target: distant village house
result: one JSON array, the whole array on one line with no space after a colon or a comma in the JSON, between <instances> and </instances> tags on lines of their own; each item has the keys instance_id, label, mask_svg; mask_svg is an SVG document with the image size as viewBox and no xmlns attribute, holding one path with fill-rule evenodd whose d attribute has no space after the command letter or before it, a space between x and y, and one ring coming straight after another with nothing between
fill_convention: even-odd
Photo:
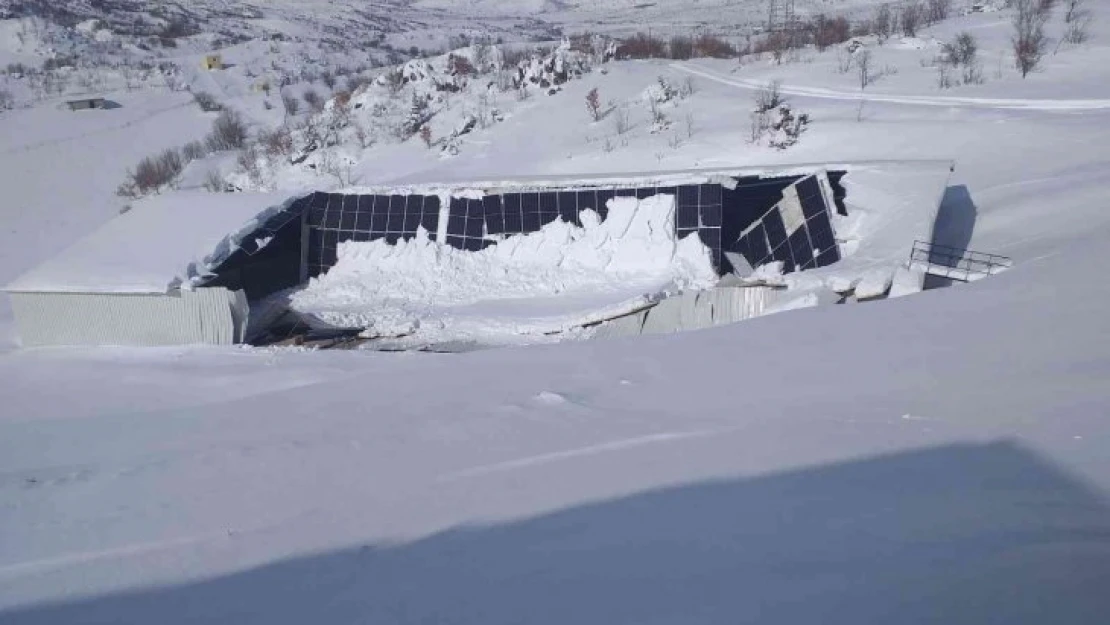
<instances>
[{"instance_id":1,"label":"distant village house","mask_svg":"<svg viewBox=\"0 0 1110 625\"><path fill-rule=\"evenodd\" d=\"M66 106L72 111L92 109L102 109L106 108L106 102L104 98L89 98L70 100L66 102Z\"/></svg>"}]
</instances>

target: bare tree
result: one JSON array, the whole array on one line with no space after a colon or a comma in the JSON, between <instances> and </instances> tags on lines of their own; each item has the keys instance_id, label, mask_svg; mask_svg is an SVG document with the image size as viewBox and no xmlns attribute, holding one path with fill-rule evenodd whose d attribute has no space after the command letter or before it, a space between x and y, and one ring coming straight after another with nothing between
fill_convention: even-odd
<instances>
[{"instance_id":1,"label":"bare tree","mask_svg":"<svg viewBox=\"0 0 1110 625\"><path fill-rule=\"evenodd\" d=\"M1089 37L1089 27L1094 18L1085 5L1085 0L1066 0L1065 9L1065 30L1060 43L1083 44ZM1057 52L1059 47L1058 43Z\"/></svg>"},{"instance_id":2,"label":"bare tree","mask_svg":"<svg viewBox=\"0 0 1110 625\"><path fill-rule=\"evenodd\" d=\"M586 96L586 106L592 117L595 122L600 121L602 107L598 90L595 86Z\"/></svg>"},{"instance_id":3,"label":"bare tree","mask_svg":"<svg viewBox=\"0 0 1110 625\"><path fill-rule=\"evenodd\" d=\"M1043 4L1047 0L1014 0L1015 14L1013 18L1014 33L1012 37L1012 43L1016 65L1024 78L1032 71L1038 67L1046 51L1048 40L1044 32L1044 28L1052 6Z\"/></svg>"},{"instance_id":4,"label":"bare tree","mask_svg":"<svg viewBox=\"0 0 1110 625\"><path fill-rule=\"evenodd\" d=\"M192 141L183 145L182 152L185 159L190 162L207 156L208 151L204 143L200 141Z\"/></svg>"},{"instance_id":5,"label":"bare tree","mask_svg":"<svg viewBox=\"0 0 1110 625\"><path fill-rule=\"evenodd\" d=\"M303 93L302 98L309 106L313 112L318 112L323 111L324 101L316 91L312 89L308 89Z\"/></svg>"},{"instance_id":6,"label":"bare tree","mask_svg":"<svg viewBox=\"0 0 1110 625\"><path fill-rule=\"evenodd\" d=\"M857 122L862 121L865 103L864 92L867 86L873 81L874 77L871 70L872 64L872 58L870 50L864 50L856 57L856 64L860 86L861 88L859 106L857 112Z\"/></svg>"},{"instance_id":7,"label":"bare tree","mask_svg":"<svg viewBox=\"0 0 1110 625\"><path fill-rule=\"evenodd\" d=\"M118 195L129 197L139 197L153 192L157 192L173 182L184 169L185 163L180 150L170 148L156 155L142 159L134 170L128 172L126 180L117 190Z\"/></svg>"},{"instance_id":8,"label":"bare tree","mask_svg":"<svg viewBox=\"0 0 1110 625\"><path fill-rule=\"evenodd\" d=\"M613 117L614 123L614 128L618 136L626 134L631 128L629 111L627 107L623 106L618 106L614 111Z\"/></svg>"},{"instance_id":9,"label":"bare tree","mask_svg":"<svg viewBox=\"0 0 1110 625\"><path fill-rule=\"evenodd\" d=\"M874 75L872 71L872 55L870 50L863 50L856 56L855 63L861 91L864 91L874 80Z\"/></svg>"},{"instance_id":10,"label":"bare tree","mask_svg":"<svg viewBox=\"0 0 1110 625\"><path fill-rule=\"evenodd\" d=\"M206 174L203 184L204 188L209 191L214 193L227 191L227 184L225 179L218 169L210 169Z\"/></svg>"},{"instance_id":11,"label":"bare tree","mask_svg":"<svg viewBox=\"0 0 1110 625\"><path fill-rule=\"evenodd\" d=\"M757 91L755 95L755 110L759 112L765 112L780 106L785 100L781 92L782 81L777 79L771 81Z\"/></svg>"},{"instance_id":12,"label":"bare tree","mask_svg":"<svg viewBox=\"0 0 1110 625\"><path fill-rule=\"evenodd\" d=\"M890 37L893 32L894 26L894 18L893 13L889 4L882 4L877 9L874 17L872 21L872 30L881 43Z\"/></svg>"},{"instance_id":13,"label":"bare tree","mask_svg":"<svg viewBox=\"0 0 1110 625\"><path fill-rule=\"evenodd\" d=\"M14 98L11 92L7 90L0 90L0 110L11 110L14 106Z\"/></svg>"},{"instance_id":14,"label":"bare tree","mask_svg":"<svg viewBox=\"0 0 1110 625\"><path fill-rule=\"evenodd\" d=\"M207 146L213 152L230 150L243 148L247 142L247 128L245 123L237 113L231 110L225 110L216 119L206 140Z\"/></svg>"},{"instance_id":15,"label":"bare tree","mask_svg":"<svg viewBox=\"0 0 1110 625\"><path fill-rule=\"evenodd\" d=\"M926 8L926 20L930 23L936 23L944 20L948 18L950 14L952 5L952 0L928 0Z\"/></svg>"},{"instance_id":16,"label":"bare tree","mask_svg":"<svg viewBox=\"0 0 1110 625\"><path fill-rule=\"evenodd\" d=\"M194 101L203 112L217 112L223 109L223 106L211 93L203 91L197 91L193 93Z\"/></svg>"},{"instance_id":17,"label":"bare tree","mask_svg":"<svg viewBox=\"0 0 1110 625\"><path fill-rule=\"evenodd\" d=\"M292 95L286 94L282 96L282 102L285 115L285 122L291 117L295 117L299 111L300 107L300 100Z\"/></svg>"},{"instance_id":18,"label":"bare tree","mask_svg":"<svg viewBox=\"0 0 1110 625\"><path fill-rule=\"evenodd\" d=\"M429 150L432 146L432 135L430 127L427 125L423 125L418 133L420 138Z\"/></svg>"},{"instance_id":19,"label":"bare tree","mask_svg":"<svg viewBox=\"0 0 1110 625\"><path fill-rule=\"evenodd\" d=\"M902 32L907 37L916 37L925 16L925 9L921 4L915 3L910 3L903 8L901 12L900 21Z\"/></svg>"}]
</instances>

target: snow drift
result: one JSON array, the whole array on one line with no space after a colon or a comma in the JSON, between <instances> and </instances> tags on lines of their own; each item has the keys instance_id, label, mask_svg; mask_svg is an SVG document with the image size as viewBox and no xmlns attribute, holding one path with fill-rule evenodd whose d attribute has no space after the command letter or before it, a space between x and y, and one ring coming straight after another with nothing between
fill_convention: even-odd
<instances>
[{"instance_id":1,"label":"snow drift","mask_svg":"<svg viewBox=\"0 0 1110 625\"><path fill-rule=\"evenodd\" d=\"M712 286L717 280L708 249L695 235L679 240L673 228L674 196L660 195L644 199L616 198L609 201L607 220L591 210L580 212L581 226L558 220L533 233L505 238L479 252L465 252L434 242L425 230L410 240L391 245L383 241L342 243L336 266L292 297L293 308L336 326L366 328L369 336L417 335L424 340L477 339L499 341L512 336L543 335L567 330L634 310L672 291Z\"/></svg>"}]
</instances>

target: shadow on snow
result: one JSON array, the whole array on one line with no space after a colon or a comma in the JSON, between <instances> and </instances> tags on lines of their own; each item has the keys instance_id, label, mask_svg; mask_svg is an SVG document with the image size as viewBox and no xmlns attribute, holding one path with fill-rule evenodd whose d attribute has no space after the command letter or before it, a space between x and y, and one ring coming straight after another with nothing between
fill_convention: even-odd
<instances>
[{"instance_id":1,"label":"shadow on snow","mask_svg":"<svg viewBox=\"0 0 1110 625\"><path fill-rule=\"evenodd\" d=\"M653 491L500 525L459 528L404 545L358 548L291 559L198 583L134 591L59 604L34 606L0 614L0 622L11 624L118 623L398 624L555 625L797 623L1029 623L1096 623L1110 612L1110 511L1097 493L1011 442L939 447L761 477L708 482Z\"/></svg>"}]
</instances>

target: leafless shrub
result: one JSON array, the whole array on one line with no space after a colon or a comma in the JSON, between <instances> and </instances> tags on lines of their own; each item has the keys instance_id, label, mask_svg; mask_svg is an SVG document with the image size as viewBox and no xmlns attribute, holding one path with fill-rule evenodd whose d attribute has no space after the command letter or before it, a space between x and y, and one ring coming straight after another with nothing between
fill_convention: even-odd
<instances>
[{"instance_id":1,"label":"leafless shrub","mask_svg":"<svg viewBox=\"0 0 1110 625\"><path fill-rule=\"evenodd\" d=\"M790 34L784 31L780 31L769 34L763 38L756 41L752 48L753 53L758 54L770 53L776 64L781 64L785 57L787 52L792 48L792 38Z\"/></svg>"},{"instance_id":2,"label":"leafless shrub","mask_svg":"<svg viewBox=\"0 0 1110 625\"><path fill-rule=\"evenodd\" d=\"M238 155L236 163L240 170L245 173L252 184L257 187L262 185L264 181L262 169L259 162L259 154L257 148L254 144L250 144L241 150Z\"/></svg>"},{"instance_id":3,"label":"leafless shrub","mask_svg":"<svg viewBox=\"0 0 1110 625\"><path fill-rule=\"evenodd\" d=\"M182 153L186 161L192 162L190 161L198 160L207 156L208 151L204 143L200 141L192 141L183 145Z\"/></svg>"},{"instance_id":4,"label":"leafless shrub","mask_svg":"<svg viewBox=\"0 0 1110 625\"><path fill-rule=\"evenodd\" d=\"M287 128L278 128L269 132L262 132L259 136L259 142L266 154L272 157L285 156L292 154L293 148L293 140L292 135Z\"/></svg>"},{"instance_id":5,"label":"leafless shrub","mask_svg":"<svg viewBox=\"0 0 1110 625\"><path fill-rule=\"evenodd\" d=\"M418 134L422 142L425 144L426 148L430 149L433 143L431 130L428 125L423 125Z\"/></svg>"},{"instance_id":6,"label":"leafless shrub","mask_svg":"<svg viewBox=\"0 0 1110 625\"><path fill-rule=\"evenodd\" d=\"M889 4L882 4L877 9L871 23L873 33L878 38L880 43L884 42L887 39L893 34L895 23L894 16L891 8Z\"/></svg>"},{"instance_id":7,"label":"leafless shrub","mask_svg":"<svg viewBox=\"0 0 1110 625\"><path fill-rule=\"evenodd\" d=\"M698 57L719 58L730 58L736 55L737 51L733 45L721 38L707 33L703 33L694 39L694 55Z\"/></svg>"},{"instance_id":8,"label":"leafless shrub","mask_svg":"<svg viewBox=\"0 0 1110 625\"><path fill-rule=\"evenodd\" d=\"M322 73L320 78L323 83L329 90L333 90L337 83L337 78L333 71L327 70Z\"/></svg>"},{"instance_id":9,"label":"leafless shrub","mask_svg":"<svg viewBox=\"0 0 1110 625\"><path fill-rule=\"evenodd\" d=\"M640 32L622 41L618 47L617 57L623 59L633 59L662 58L666 57L666 44L662 39L647 33Z\"/></svg>"},{"instance_id":10,"label":"leafless shrub","mask_svg":"<svg viewBox=\"0 0 1110 625\"><path fill-rule=\"evenodd\" d=\"M223 110L223 105L210 93L203 91L197 91L193 93L194 101L203 112L217 112Z\"/></svg>"},{"instance_id":11,"label":"leafless shrub","mask_svg":"<svg viewBox=\"0 0 1110 625\"><path fill-rule=\"evenodd\" d=\"M872 55L870 50L863 50L856 56L855 63L861 91L862 91L874 81L875 77L872 71Z\"/></svg>"},{"instance_id":12,"label":"leafless shrub","mask_svg":"<svg viewBox=\"0 0 1110 625\"><path fill-rule=\"evenodd\" d=\"M288 94L282 95L282 102L286 121L290 117L295 117L299 111L300 107L300 101L295 96Z\"/></svg>"},{"instance_id":13,"label":"leafless shrub","mask_svg":"<svg viewBox=\"0 0 1110 625\"><path fill-rule=\"evenodd\" d=\"M246 144L248 134L246 125L238 113L231 110L225 110L214 121L212 128L206 139L207 146L211 152L223 151L243 148Z\"/></svg>"},{"instance_id":14,"label":"leafless shrub","mask_svg":"<svg viewBox=\"0 0 1110 625\"><path fill-rule=\"evenodd\" d=\"M684 118L686 133L687 138L692 138L695 133L696 129L696 120L693 113L687 112Z\"/></svg>"},{"instance_id":15,"label":"leafless shrub","mask_svg":"<svg viewBox=\"0 0 1110 625\"><path fill-rule=\"evenodd\" d=\"M697 90L697 86L692 76L687 76L683 81L679 88L679 96L684 99L689 97L695 94Z\"/></svg>"},{"instance_id":16,"label":"leafless shrub","mask_svg":"<svg viewBox=\"0 0 1110 625\"><path fill-rule=\"evenodd\" d=\"M669 58L677 60L686 60L691 59L694 55L694 43L689 37L677 35L672 37L669 43Z\"/></svg>"},{"instance_id":17,"label":"leafless shrub","mask_svg":"<svg viewBox=\"0 0 1110 625\"><path fill-rule=\"evenodd\" d=\"M326 150L321 155L319 162L319 171L335 178L341 187L348 187L355 183L355 177L353 172L354 164L349 160L334 153L330 150Z\"/></svg>"},{"instance_id":18,"label":"leafless shrub","mask_svg":"<svg viewBox=\"0 0 1110 625\"><path fill-rule=\"evenodd\" d=\"M846 74L852 70L854 59L853 54L843 49L839 49L837 52L837 72L841 74Z\"/></svg>"},{"instance_id":19,"label":"leafless shrub","mask_svg":"<svg viewBox=\"0 0 1110 625\"><path fill-rule=\"evenodd\" d=\"M601 102L598 90L595 86L586 96L586 106L591 116L595 122L600 121L602 108Z\"/></svg>"},{"instance_id":20,"label":"leafless shrub","mask_svg":"<svg viewBox=\"0 0 1110 625\"><path fill-rule=\"evenodd\" d=\"M214 193L223 192L227 192L227 183L221 172L217 169L210 169L206 174L203 183L203 187L207 190Z\"/></svg>"},{"instance_id":21,"label":"leafless shrub","mask_svg":"<svg viewBox=\"0 0 1110 625\"><path fill-rule=\"evenodd\" d=\"M613 119L614 129L617 135L621 136L627 133L631 129L629 109L625 106L618 106L613 113Z\"/></svg>"},{"instance_id":22,"label":"leafless shrub","mask_svg":"<svg viewBox=\"0 0 1110 625\"><path fill-rule=\"evenodd\" d=\"M1089 28L1094 18L1088 13L1066 24L1062 40L1068 43L1077 45L1086 42L1089 38Z\"/></svg>"},{"instance_id":23,"label":"leafless shrub","mask_svg":"<svg viewBox=\"0 0 1110 625\"><path fill-rule=\"evenodd\" d=\"M926 10L924 6L918 3L911 3L903 6L900 16L900 23L903 34L907 37L916 37L926 14Z\"/></svg>"},{"instance_id":24,"label":"leafless shrub","mask_svg":"<svg viewBox=\"0 0 1110 625\"><path fill-rule=\"evenodd\" d=\"M0 90L0 110L11 110L14 105L14 98L12 94L9 90Z\"/></svg>"},{"instance_id":25,"label":"leafless shrub","mask_svg":"<svg viewBox=\"0 0 1110 625\"><path fill-rule=\"evenodd\" d=\"M813 32L812 36L815 47L820 51L824 51L829 47L847 41L851 34L851 26L847 19L843 17L829 18L823 14L819 14L814 20L811 27Z\"/></svg>"},{"instance_id":26,"label":"leafless shrub","mask_svg":"<svg viewBox=\"0 0 1110 625\"><path fill-rule=\"evenodd\" d=\"M754 98L755 110L758 112L765 112L778 107L785 102L785 98L782 96L781 89L782 84L781 80L774 80L769 83L757 91Z\"/></svg>"},{"instance_id":27,"label":"leafless shrub","mask_svg":"<svg viewBox=\"0 0 1110 625\"><path fill-rule=\"evenodd\" d=\"M956 66L963 66L973 63L976 59L978 48L977 42L972 34L966 31L960 33L953 41L942 45L942 54L946 63Z\"/></svg>"},{"instance_id":28,"label":"leafless shrub","mask_svg":"<svg viewBox=\"0 0 1110 625\"><path fill-rule=\"evenodd\" d=\"M133 171L129 171L126 180L117 190L118 195L133 197L139 197L160 190L173 182L180 174L184 168L185 163L179 150L170 148L156 155L142 159Z\"/></svg>"},{"instance_id":29,"label":"leafless shrub","mask_svg":"<svg viewBox=\"0 0 1110 625\"><path fill-rule=\"evenodd\" d=\"M1064 22L1065 20L1065 30L1060 43L1065 42L1076 45L1086 42L1089 38L1089 31L1090 25L1093 21L1093 16L1085 5L1085 0L1066 0Z\"/></svg>"},{"instance_id":30,"label":"leafless shrub","mask_svg":"<svg viewBox=\"0 0 1110 625\"><path fill-rule=\"evenodd\" d=\"M324 106L324 101L316 91L312 89L307 89L302 95L303 99L313 112L319 112L323 110Z\"/></svg>"},{"instance_id":31,"label":"leafless shrub","mask_svg":"<svg viewBox=\"0 0 1110 625\"><path fill-rule=\"evenodd\" d=\"M1038 67L1046 51L1048 41L1043 29L1047 21L1051 5L1042 4L1046 0L1014 0L1013 5L1015 12L1013 19L1014 33L1011 39L1016 65L1024 78L1032 71Z\"/></svg>"},{"instance_id":32,"label":"leafless shrub","mask_svg":"<svg viewBox=\"0 0 1110 625\"><path fill-rule=\"evenodd\" d=\"M947 19L950 15L952 4L952 0L927 0L925 19L930 23L936 23Z\"/></svg>"},{"instance_id":33,"label":"leafless shrub","mask_svg":"<svg viewBox=\"0 0 1110 625\"><path fill-rule=\"evenodd\" d=\"M943 90L953 87L952 68L948 63L940 63L936 65L937 73L937 83L938 89Z\"/></svg>"}]
</instances>

